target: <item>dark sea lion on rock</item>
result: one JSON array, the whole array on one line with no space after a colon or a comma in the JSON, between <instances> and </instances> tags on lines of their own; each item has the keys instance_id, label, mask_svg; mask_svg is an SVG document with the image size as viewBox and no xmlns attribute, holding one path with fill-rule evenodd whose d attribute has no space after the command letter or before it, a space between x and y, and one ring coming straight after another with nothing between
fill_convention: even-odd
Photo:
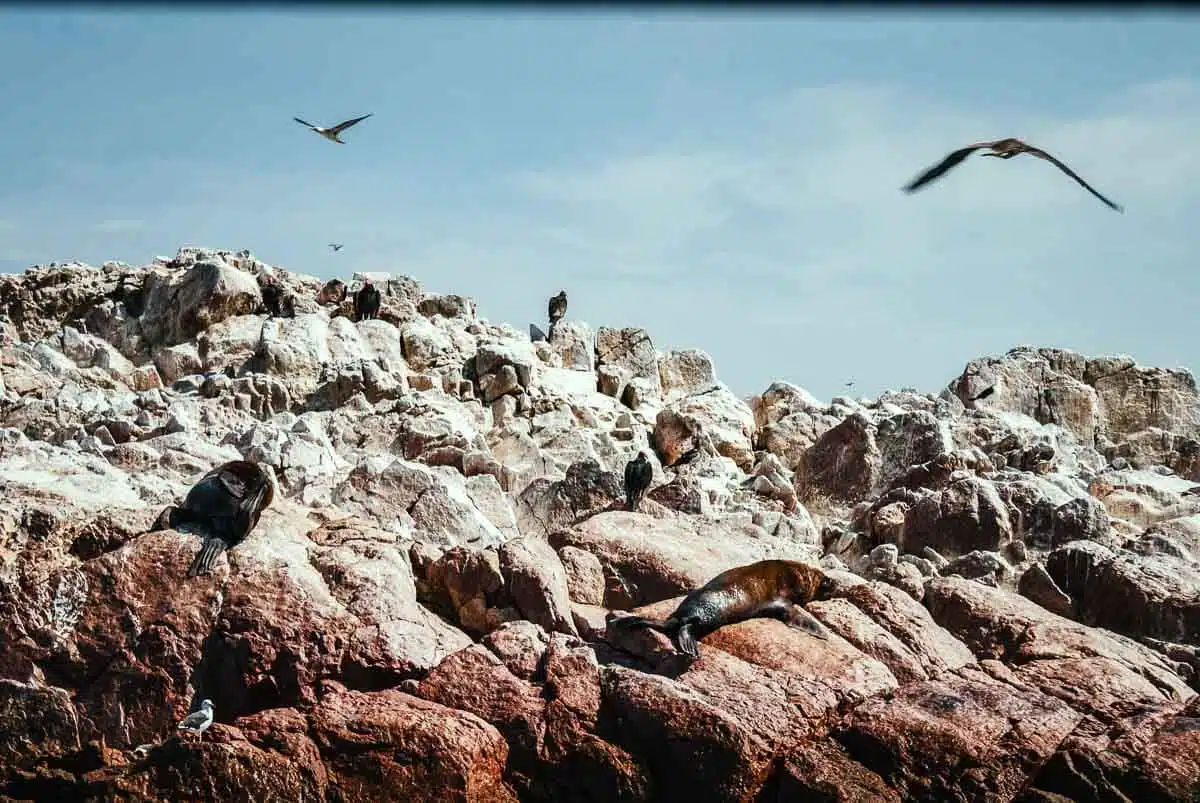
<instances>
[{"instance_id":1,"label":"dark sea lion on rock","mask_svg":"<svg viewBox=\"0 0 1200 803\"><path fill-rule=\"evenodd\" d=\"M610 614L608 625L610 632L645 627L667 634L678 651L693 658L699 658L697 642L720 627L756 618L775 618L822 638L828 638L825 629L815 618L800 606L832 592L832 583L821 569L802 562L772 559L736 567L721 573L701 587L690 592L667 619L658 621L634 615L619 617Z\"/></svg>"},{"instance_id":2,"label":"dark sea lion on rock","mask_svg":"<svg viewBox=\"0 0 1200 803\"><path fill-rule=\"evenodd\" d=\"M624 481L628 511L636 511L653 479L653 468L644 452L639 451L638 456L626 464L624 472Z\"/></svg>"},{"instance_id":3,"label":"dark sea lion on rock","mask_svg":"<svg viewBox=\"0 0 1200 803\"><path fill-rule=\"evenodd\" d=\"M189 567L187 577L210 573L220 553L240 543L256 526L262 511L272 503L274 490L269 474L255 462L239 460L227 462L208 472L189 491L182 506L169 506L163 510L150 531L173 529L185 524L196 525L204 535L204 543Z\"/></svg>"}]
</instances>

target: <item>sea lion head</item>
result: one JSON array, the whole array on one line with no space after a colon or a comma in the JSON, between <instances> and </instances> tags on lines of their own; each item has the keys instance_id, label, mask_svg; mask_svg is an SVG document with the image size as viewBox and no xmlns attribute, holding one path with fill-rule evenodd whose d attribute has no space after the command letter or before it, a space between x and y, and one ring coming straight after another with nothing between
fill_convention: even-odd
<instances>
[{"instance_id":1,"label":"sea lion head","mask_svg":"<svg viewBox=\"0 0 1200 803\"><path fill-rule=\"evenodd\" d=\"M828 599L832 597L837 588L838 582L828 573L822 572L821 577L816 590L815 599L820 600Z\"/></svg>"}]
</instances>

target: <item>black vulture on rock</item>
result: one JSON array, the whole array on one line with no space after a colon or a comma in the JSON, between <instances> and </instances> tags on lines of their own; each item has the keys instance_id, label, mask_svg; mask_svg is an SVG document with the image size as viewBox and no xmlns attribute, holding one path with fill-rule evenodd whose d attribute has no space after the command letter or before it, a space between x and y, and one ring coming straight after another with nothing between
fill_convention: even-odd
<instances>
[{"instance_id":1,"label":"black vulture on rock","mask_svg":"<svg viewBox=\"0 0 1200 803\"><path fill-rule=\"evenodd\" d=\"M628 462L624 471L624 481L628 511L636 511L649 487L653 477L653 468L644 451L640 451L635 459Z\"/></svg>"},{"instance_id":2,"label":"black vulture on rock","mask_svg":"<svg viewBox=\"0 0 1200 803\"><path fill-rule=\"evenodd\" d=\"M376 318L381 304L381 293L368 279L354 297L356 321Z\"/></svg>"}]
</instances>

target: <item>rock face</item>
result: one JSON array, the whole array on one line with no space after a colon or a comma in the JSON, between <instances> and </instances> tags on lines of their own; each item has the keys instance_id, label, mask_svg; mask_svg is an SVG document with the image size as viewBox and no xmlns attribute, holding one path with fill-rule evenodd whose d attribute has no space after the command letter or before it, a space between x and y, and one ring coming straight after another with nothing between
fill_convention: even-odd
<instances>
[{"instance_id":1,"label":"rock face","mask_svg":"<svg viewBox=\"0 0 1200 803\"><path fill-rule=\"evenodd\" d=\"M185 249L148 267L51 265L0 280L0 800L404 800L409 801L1196 800L1200 785L1200 498L1183 493L1200 481L1200 397L1189 374L1032 347L973 361L939 396L891 391L874 400L823 402L785 382L743 401L722 384L703 350L656 351L649 332L560 321L550 340L486 321L465 295L427 293L411 278L371 273L331 282L293 274L243 252ZM665 618L690 590L732 567L774 557L822 564L834 590L808 605L827 637L761 617L719 629L700 641L700 660L687 663L653 630L609 642L605 620L615 608ZM268 466L277 495L248 539L219 558L211 575L184 576L201 540L193 531L147 531L159 512L218 462L242 458ZM623 466L640 451L650 457L655 479L638 512L624 511ZM379 318L353 323L344 296L369 277L384 294ZM199 741L174 727L202 698L214 700L216 722ZM259 287L271 285L288 300L285 318L268 316Z\"/></svg>"}]
</instances>

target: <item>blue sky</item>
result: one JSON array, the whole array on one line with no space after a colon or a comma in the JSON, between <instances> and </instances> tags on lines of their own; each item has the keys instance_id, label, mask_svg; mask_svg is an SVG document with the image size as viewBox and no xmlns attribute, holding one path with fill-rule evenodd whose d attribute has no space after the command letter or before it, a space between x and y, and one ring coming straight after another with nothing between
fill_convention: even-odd
<instances>
[{"instance_id":1,"label":"blue sky","mask_svg":"<svg viewBox=\"0 0 1200 803\"><path fill-rule=\"evenodd\" d=\"M470 294L491 321L544 324L547 297L567 288L571 317L598 326L646 326L659 348L698 347L713 355L719 377L745 395L783 378L828 399L853 378L857 394L910 386L936 392L972 358L1023 344L1054 345L1092 354L1128 352L1144 364L1200 368L1196 313L1200 308L1200 16L1184 12L1128 13L832 10L623 12L435 9L99 11L67 7L54 11L0 9L0 116L0 273L52 261L145 263L184 244L250 250L271 264L324 277L374 269L414 275L431 291ZM1127 212L1118 216L1040 159L972 159L920 194L906 196L898 187L960 144L1017 135L1059 156ZM375 114L332 145L292 121L294 115L325 126L369 112Z\"/></svg>"}]
</instances>

